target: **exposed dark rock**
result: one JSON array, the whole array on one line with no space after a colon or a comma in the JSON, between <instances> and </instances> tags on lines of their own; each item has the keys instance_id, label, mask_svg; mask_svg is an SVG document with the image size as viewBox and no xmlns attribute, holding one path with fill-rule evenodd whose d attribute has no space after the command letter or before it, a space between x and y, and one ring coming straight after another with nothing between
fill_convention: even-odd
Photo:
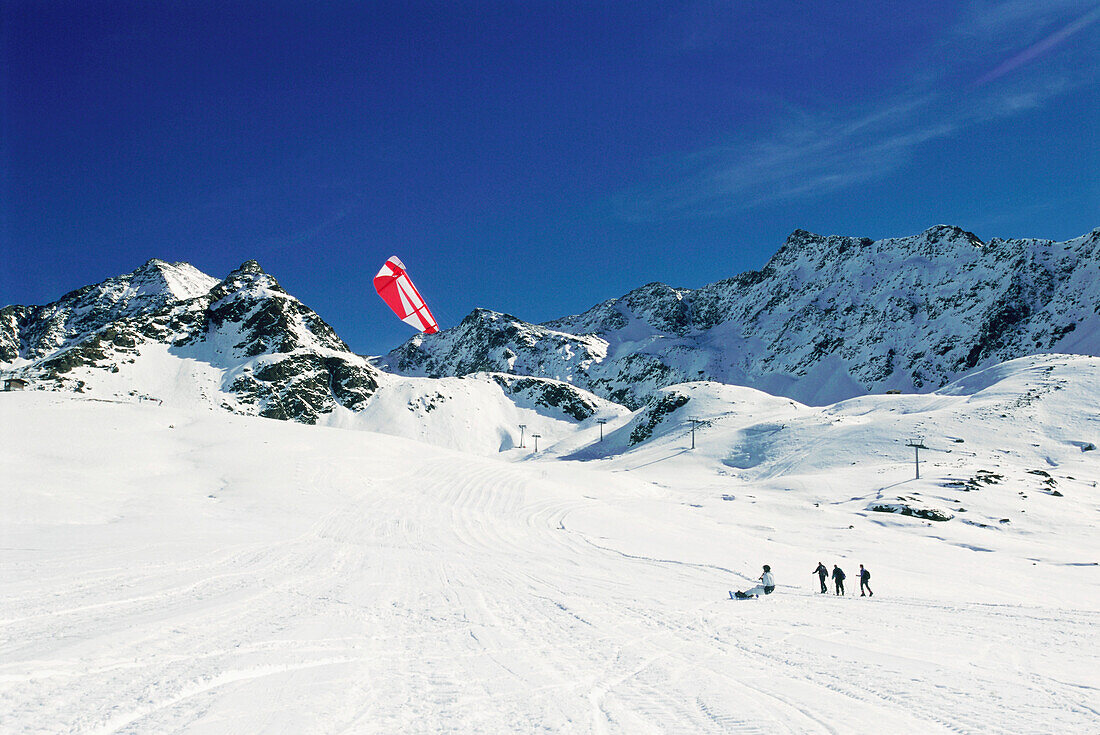
<instances>
[{"instance_id":1,"label":"exposed dark rock","mask_svg":"<svg viewBox=\"0 0 1100 735\"><path fill-rule=\"evenodd\" d=\"M642 442L649 438L653 432L665 419L669 415L689 402L689 397L676 391L663 393L657 398L637 417L629 438L629 444L633 446Z\"/></svg>"},{"instance_id":2,"label":"exposed dark rock","mask_svg":"<svg viewBox=\"0 0 1100 735\"><path fill-rule=\"evenodd\" d=\"M893 513L920 518L931 521L944 522L950 520L954 517L951 513L933 508L929 508L915 507L909 504L902 502L896 503L885 503L873 504L870 508L871 511L876 512Z\"/></svg>"},{"instance_id":3,"label":"exposed dark rock","mask_svg":"<svg viewBox=\"0 0 1100 735\"><path fill-rule=\"evenodd\" d=\"M566 383L542 379L519 377L501 374L493 374L491 378L510 396L514 398L521 396L537 405L556 409L579 422L595 416L598 407L587 394Z\"/></svg>"}]
</instances>

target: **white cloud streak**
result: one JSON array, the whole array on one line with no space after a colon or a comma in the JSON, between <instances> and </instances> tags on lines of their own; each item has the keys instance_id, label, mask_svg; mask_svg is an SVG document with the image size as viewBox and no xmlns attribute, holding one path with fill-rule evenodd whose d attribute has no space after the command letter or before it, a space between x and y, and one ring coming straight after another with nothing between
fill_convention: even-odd
<instances>
[{"instance_id":1,"label":"white cloud streak","mask_svg":"<svg viewBox=\"0 0 1100 735\"><path fill-rule=\"evenodd\" d=\"M661 221L726 215L772 203L810 197L877 180L911 160L920 146L960 134L974 125L1019 114L1043 105L1100 77L1100 43L1078 48L1082 58L1065 60L1040 74L1024 74L1026 66L1061 47L1100 20L1100 5L1093 3L1082 13L1081 3L1052 0L1048 3L1014 1L995 5L975 3L959 24L948 32L922 68L913 70L909 83L890 97L874 100L847 114L821 110L801 110L764 137L729 142L684 155L658 167L657 182L622 193L615 203L620 217L635 221ZM967 87L951 80L964 76L959 68L989 66L992 55L1013 54ZM1018 39L1015 50L1004 47L1005 37ZM1067 12L1074 11L1073 19L1066 23Z\"/></svg>"},{"instance_id":2,"label":"white cloud streak","mask_svg":"<svg viewBox=\"0 0 1100 735\"><path fill-rule=\"evenodd\" d=\"M1072 36L1100 19L1100 6L1097 6L1058 30L1032 45L1001 64L983 76L976 83L979 87L1035 60L1052 50L1066 41Z\"/></svg>"}]
</instances>

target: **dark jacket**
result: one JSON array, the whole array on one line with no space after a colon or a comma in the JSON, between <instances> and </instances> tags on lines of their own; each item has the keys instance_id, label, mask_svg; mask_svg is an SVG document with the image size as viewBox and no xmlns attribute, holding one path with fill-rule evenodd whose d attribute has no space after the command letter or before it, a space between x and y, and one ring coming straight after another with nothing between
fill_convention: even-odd
<instances>
[{"instance_id":1,"label":"dark jacket","mask_svg":"<svg viewBox=\"0 0 1100 735\"><path fill-rule=\"evenodd\" d=\"M861 575L861 581L865 582L869 581L870 577L870 573L867 569L863 569Z\"/></svg>"},{"instance_id":2,"label":"dark jacket","mask_svg":"<svg viewBox=\"0 0 1100 735\"><path fill-rule=\"evenodd\" d=\"M815 569L815 573L819 575L823 579L828 576L829 573L827 568L823 565L819 564L817 568Z\"/></svg>"},{"instance_id":3,"label":"dark jacket","mask_svg":"<svg viewBox=\"0 0 1100 735\"><path fill-rule=\"evenodd\" d=\"M832 573L833 580L844 580L846 577L845 573L838 567L835 567Z\"/></svg>"}]
</instances>

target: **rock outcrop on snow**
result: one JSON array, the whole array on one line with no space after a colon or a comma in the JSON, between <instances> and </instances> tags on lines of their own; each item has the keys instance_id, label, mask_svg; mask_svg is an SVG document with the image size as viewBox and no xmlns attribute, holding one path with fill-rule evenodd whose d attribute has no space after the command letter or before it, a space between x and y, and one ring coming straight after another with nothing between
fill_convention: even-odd
<instances>
[{"instance_id":1,"label":"rock outcrop on snow","mask_svg":"<svg viewBox=\"0 0 1100 735\"><path fill-rule=\"evenodd\" d=\"M652 283L579 314L539 325L479 308L458 326L435 335L415 337L383 358L387 369L406 375L446 376L489 370L563 379L632 408L640 408L660 388L689 381L708 380L747 386L817 405L875 391L927 392L943 386L964 373L1024 355L1047 353L1100 354L1100 281L1093 276L1100 261L1100 229L1066 242L1030 239L993 239L987 243L960 228L940 225L910 237L882 239L817 235L797 229L764 268L693 290Z\"/></svg>"}]
</instances>

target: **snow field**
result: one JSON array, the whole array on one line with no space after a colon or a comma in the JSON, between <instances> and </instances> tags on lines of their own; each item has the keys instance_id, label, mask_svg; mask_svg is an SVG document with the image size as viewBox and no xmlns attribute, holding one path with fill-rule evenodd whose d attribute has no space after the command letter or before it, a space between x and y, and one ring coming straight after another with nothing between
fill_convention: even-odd
<instances>
[{"instance_id":1,"label":"snow field","mask_svg":"<svg viewBox=\"0 0 1100 735\"><path fill-rule=\"evenodd\" d=\"M1055 461L1066 497L1031 497L1009 527L943 523L865 511L877 493L940 493L939 477L970 468L961 454L944 455L929 464L926 484L909 483L911 464L888 460L894 431L923 420L929 435L970 430L954 411L991 408L1001 397L926 397L901 419L889 407L839 404L829 432L799 407L748 406L700 431L698 451L685 453L680 427L628 454L581 463L506 451L514 462L463 454L381 434L297 425L185 408L114 404L58 394L0 395L0 588L0 733L144 733L573 732L577 733L1088 732L1100 722L1100 588L1097 577L1095 458L1064 442L1089 430L1060 405L993 439L967 435L968 463L999 458L1007 480L963 499L989 516L1003 513L1039 454ZM776 571L778 594L758 600L731 602L726 590L749 587L765 561ZM812 570L819 560L848 571L848 596L818 595ZM858 598L860 562L871 568L875 598ZM761 422L783 428L752 432Z\"/></svg>"}]
</instances>

